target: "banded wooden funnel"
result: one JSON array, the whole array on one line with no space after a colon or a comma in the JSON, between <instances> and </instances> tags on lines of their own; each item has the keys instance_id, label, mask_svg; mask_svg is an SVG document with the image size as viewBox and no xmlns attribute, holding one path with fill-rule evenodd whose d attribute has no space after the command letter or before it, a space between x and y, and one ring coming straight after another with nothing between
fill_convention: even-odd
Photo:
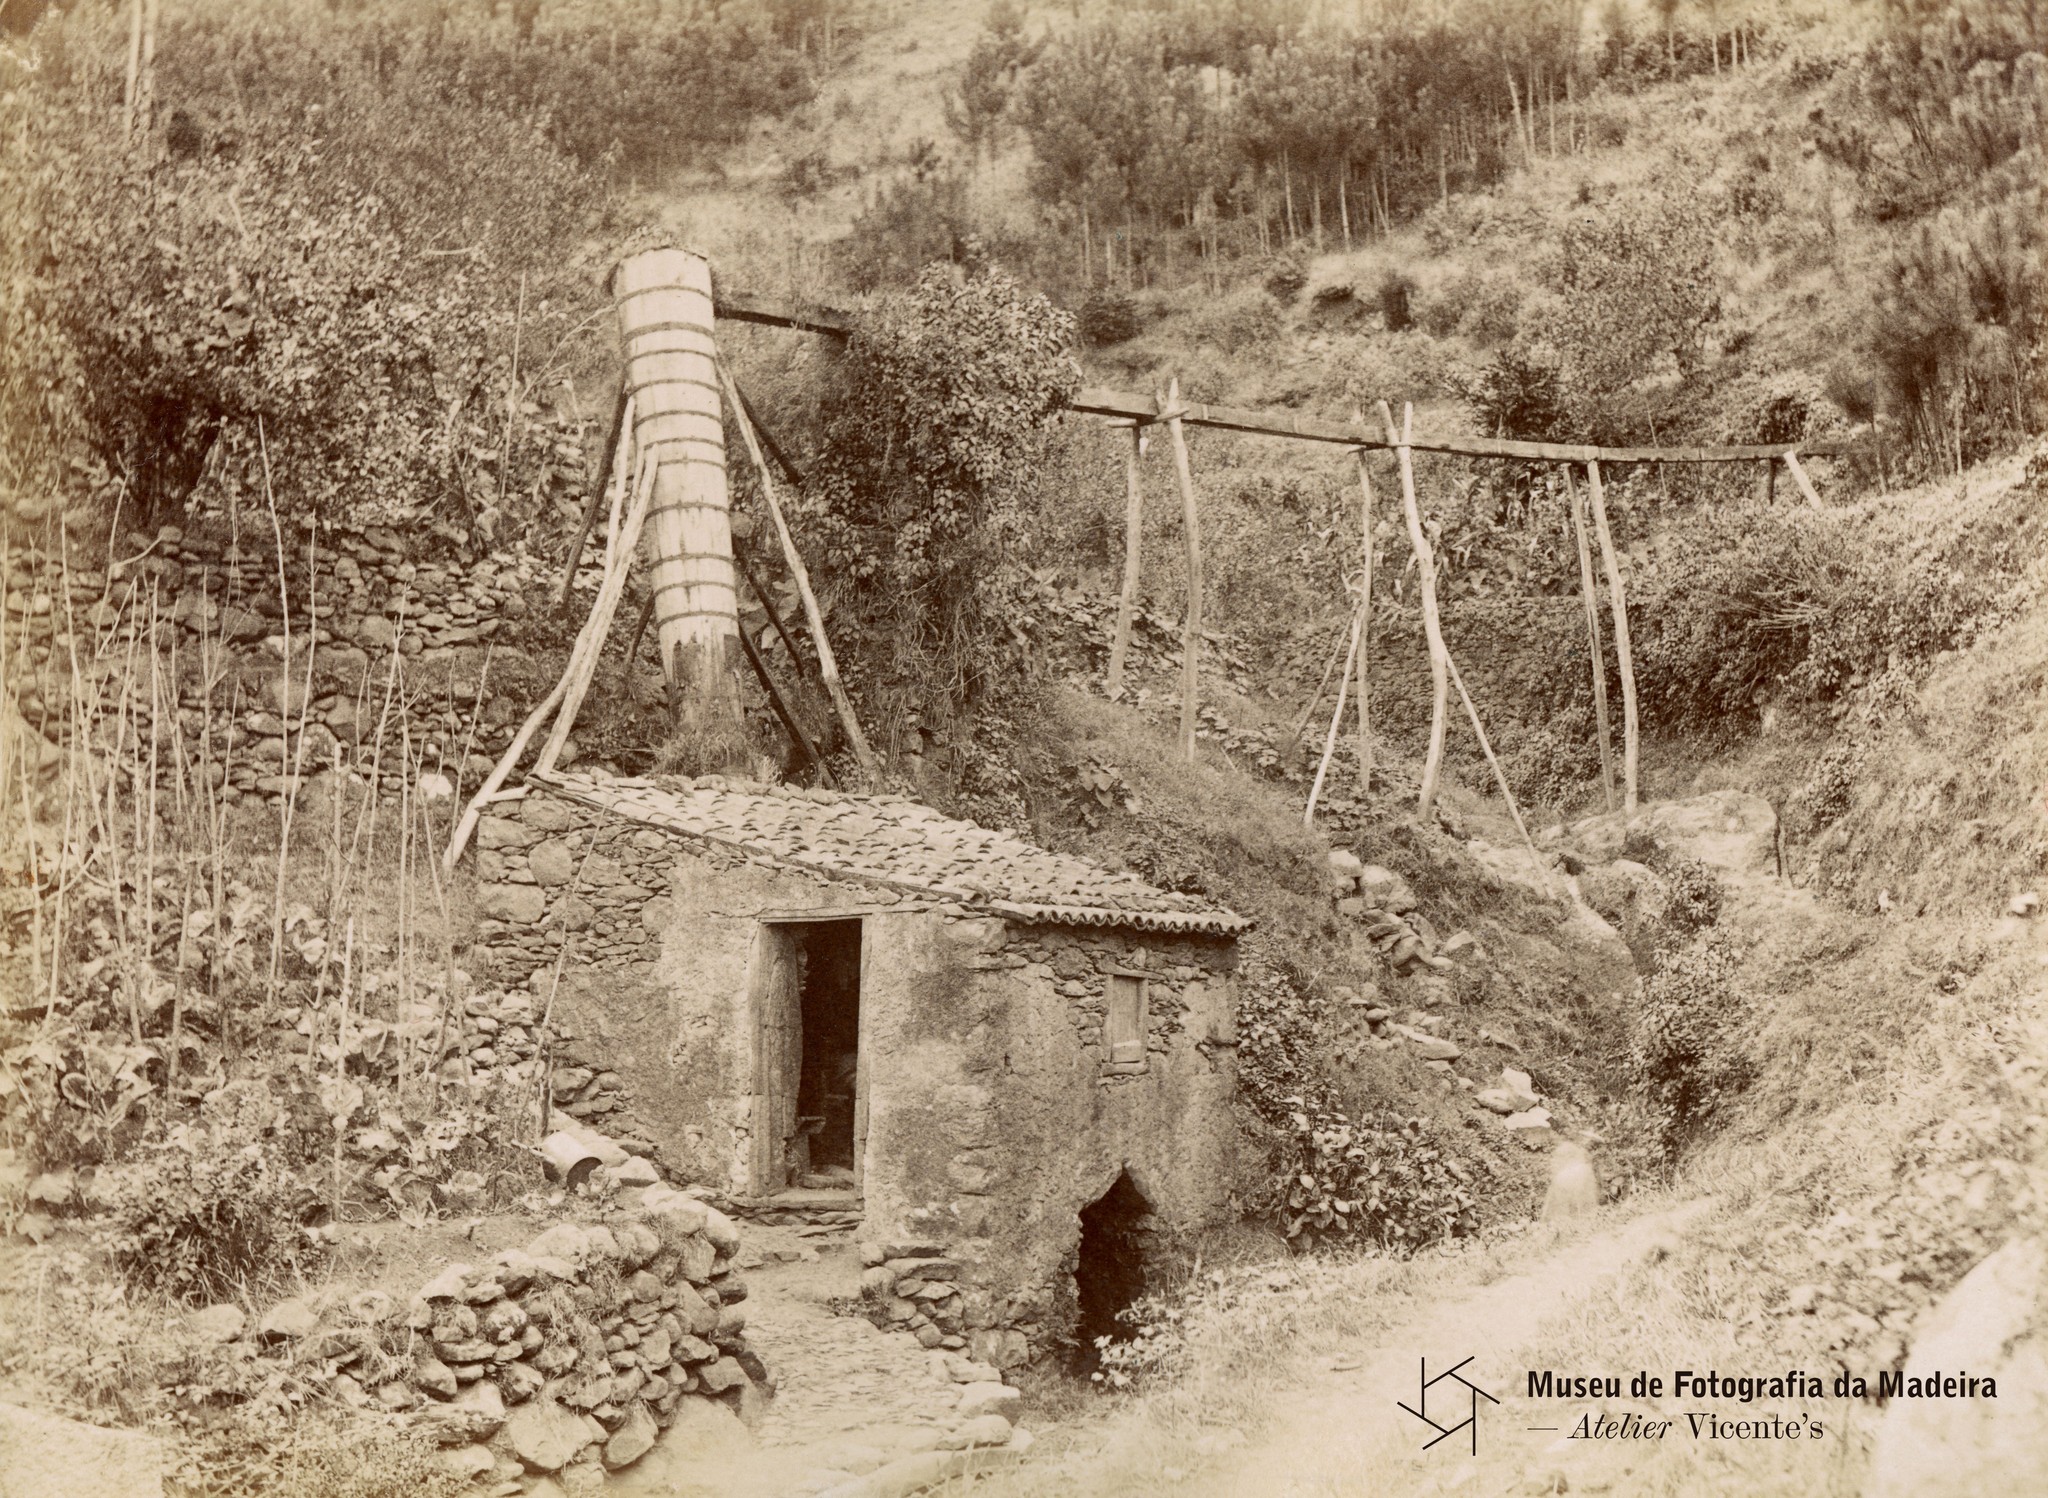
<instances>
[{"instance_id":1,"label":"banded wooden funnel","mask_svg":"<svg viewBox=\"0 0 2048 1498\"><path fill-rule=\"evenodd\" d=\"M624 348L626 385L633 397L634 446L656 473L643 537L654 595L654 616L667 685L686 773L746 766L747 752L737 670L741 658L720 387L716 368L711 270L704 256L676 248L654 248L630 254L616 266L612 287Z\"/></svg>"}]
</instances>

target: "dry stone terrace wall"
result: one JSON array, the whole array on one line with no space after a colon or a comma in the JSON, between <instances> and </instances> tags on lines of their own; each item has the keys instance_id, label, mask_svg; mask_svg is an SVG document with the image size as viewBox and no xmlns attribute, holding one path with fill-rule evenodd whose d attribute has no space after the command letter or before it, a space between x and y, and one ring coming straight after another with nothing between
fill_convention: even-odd
<instances>
[{"instance_id":1,"label":"dry stone terrace wall","mask_svg":"<svg viewBox=\"0 0 2048 1498\"><path fill-rule=\"evenodd\" d=\"M702 1201L658 1184L630 1194L639 1202L601 1225L563 1223L479 1266L452 1263L423 1286L401 1312L376 1291L353 1298L345 1324L323 1331L321 1313L300 1300L271 1308L257 1330L262 1342L294 1341L299 1359L326 1364L347 1398L393 1410L430 1427L458 1470L500 1480L502 1493L559 1472L579 1492L578 1476L626 1467L650 1451L663 1428L694 1412L685 1405L718 1400L735 1413L771 1387L767 1371L744 1341L746 1285L733 1268L741 1238L733 1222Z\"/></svg>"},{"instance_id":2,"label":"dry stone terrace wall","mask_svg":"<svg viewBox=\"0 0 2048 1498\"><path fill-rule=\"evenodd\" d=\"M368 773L387 691L408 704L412 775L401 762L397 721L387 721L380 789L391 795L422 772L475 781L509 740L531 692L521 673L555 565L514 548L468 560L431 553L417 536L379 529L321 537L308 554L305 538L285 538L281 594L278 556L266 523L234 529L212 522L121 536L108 549L102 538L59 546L15 543L6 561L4 606L10 683L25 719L54 743L72 737L78 714L71 678L74 657L100 722L93 736L103 751L119 729L127 743L156 741L159 777L204 776L233 799L280 795L290 774ZM290 681L282 658L288 612L292 645ZM309 645L313 670L310 712L305 689Z\"/></svg>"}]
</instances>

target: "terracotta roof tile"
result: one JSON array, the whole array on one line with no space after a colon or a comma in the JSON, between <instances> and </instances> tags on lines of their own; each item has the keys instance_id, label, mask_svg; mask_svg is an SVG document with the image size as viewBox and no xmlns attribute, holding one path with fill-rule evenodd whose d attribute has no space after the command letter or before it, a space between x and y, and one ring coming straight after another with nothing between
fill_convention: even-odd
<instances>
[{"instance_id":1,"label":"terracotta roof tile","mask_svg":"<svg viewBox=\"0 0 2048 1498\"><path fill-rule=\"evenodd\" d=\"M854 796L716 777L594 777L555 771L528 779L570 799L672 832L745 850L783 864L932 895L1029 922L1117 926L1160 931L1235 934L1251 928L1251 920L1194 896L1157 889L1132 875L1034 846L1014 836L944 817L928 806L895 796Z\"/></svg>"}]
</instances>

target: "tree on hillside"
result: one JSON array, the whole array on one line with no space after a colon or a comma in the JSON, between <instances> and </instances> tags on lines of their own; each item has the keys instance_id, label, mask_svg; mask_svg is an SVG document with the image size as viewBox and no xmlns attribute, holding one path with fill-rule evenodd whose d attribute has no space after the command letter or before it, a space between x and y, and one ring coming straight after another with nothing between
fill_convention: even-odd
<instances>
[{"instance_id":1,"label":"tree on hillside","mask_svg":"<svg viewBox=\"0 0 2048 1498\"><path fill-rule=\"evenodd\" d=\"M1556 260L1556 286L1562 302L1547 336L1559 349L1568 394L1590 425L1599 425L1598 407L1669 360L1682 380L1697 374L1704 360L1708 328L1718 319L1721 299L1713 218L1709 206L1696 195L1638 192L1598 210L1583 210L1562 234Z\"/></svg>"},{"instance_id":2,"label":"tree on hillside","mask_svg":"<svg viewBox=\"0 0 2048 1498\"><path fill-rule=\"evenodd\" d=\"M801 497L802 533L816 549L849 654L849 678L871 705L867 716L897 741L917 723L933 728L970 719L983 699L1019 674L1004 567L1011 539L1034 497L1048 426L1078 385L1072 317L995 268L930 267L909 295L885 300L856 332L826 408L821 458Z\"/></svg>"}]
</instances>

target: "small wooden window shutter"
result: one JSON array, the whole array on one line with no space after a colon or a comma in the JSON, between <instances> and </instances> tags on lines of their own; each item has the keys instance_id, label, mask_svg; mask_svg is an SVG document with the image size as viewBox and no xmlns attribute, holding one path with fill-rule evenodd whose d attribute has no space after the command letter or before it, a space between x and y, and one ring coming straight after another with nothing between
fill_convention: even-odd
<instances>
[{"instance_id":1,"label":"small wooden window shutter","mask_svg":"<svg viewBox=\"0 0 2048 1498\"><path fill-rule=\"evenodd\" d=\"M1146 979L1128 974L1116 973L1109 976L1105 1037L1110 1064L1142 1064L1146 1059Z\"/></svg>"}]
</instances>

